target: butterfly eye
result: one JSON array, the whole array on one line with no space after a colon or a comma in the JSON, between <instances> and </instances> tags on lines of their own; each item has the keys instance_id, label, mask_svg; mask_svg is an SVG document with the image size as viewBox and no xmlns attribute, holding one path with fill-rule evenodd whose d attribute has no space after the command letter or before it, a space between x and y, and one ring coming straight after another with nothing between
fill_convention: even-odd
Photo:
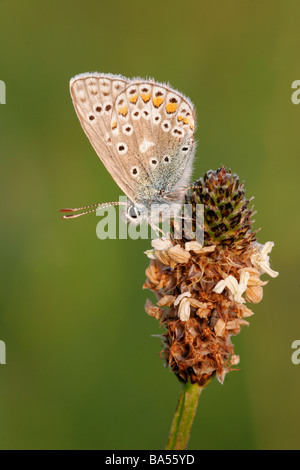
<instances>
[{"instance_id":1,"label":"butterfly eye","mask_svg":"<svg viewBox=\"0 0 300 470\"><path fill-rule=\"evenodd\" d=\"M163 159L163 162L167 164L168 163L170 162L170 158L167 154Z\"/></svg>"},{"instance_id":2,"label":"butterfly eye","mask_svg":"<svg viewBox=\"0 0 300 470\"><path fill-rule=\"evenodd\" d=\"M128 209L128 212L127 213L129 217L133 219L137 219L140 215L140 213L136 207L136 206L131 205Z\"/></svg>"}]
</instances>

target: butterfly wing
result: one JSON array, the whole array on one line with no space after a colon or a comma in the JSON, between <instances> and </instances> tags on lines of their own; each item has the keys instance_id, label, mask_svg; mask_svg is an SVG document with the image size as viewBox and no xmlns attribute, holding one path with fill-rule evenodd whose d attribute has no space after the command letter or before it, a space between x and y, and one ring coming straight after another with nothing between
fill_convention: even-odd
<instances>
[{"instance_id":1,"label":"butterfly wing","mask_svg":"<svg viewBox=\"0 0 300 470\"><path fill-rule=\"evenodd\" d=\"M137 80L129 80L119 76L91 74L87 74L71 79L71 93L76 111L84 130L100 158L117 183L132 201L147 205L157 200L165 194L185 185L189 178L194 152L194 134L195 118L193 106L189 100L169 87L152 81Z\"/></svg>"},{"instance_id":2,"label":"butterfly wing","mask_svg":"<svg viewBox=\"0 0 300 470\"><path fill-rule=\"evenodd\" d=\"M122 163L116 149L112 144L110 126L111 128L111 118L115 100L119 93L126 88L130 80L124 77L119 75L92 73L78 75L71 79L70 84L70 91L74 106L81 125L97 154L111 175L128 197L131 197L132 193L124 175L125 173L121 171Z\"/></svg>"}]
</instances>

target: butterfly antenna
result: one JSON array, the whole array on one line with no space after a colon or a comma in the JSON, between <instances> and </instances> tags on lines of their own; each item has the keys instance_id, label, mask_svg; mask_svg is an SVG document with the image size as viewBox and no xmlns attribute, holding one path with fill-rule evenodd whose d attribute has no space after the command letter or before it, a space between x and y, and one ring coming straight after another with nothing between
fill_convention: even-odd
<instances>
[{"instance_id":1,"label":"butterfly antenna","mask_svg":"<svg viewBox=\"0 0 300 470\"><path fill-rule=\"evenodd\" d=\"M191 189L198 189L202 187L199 186L194 185L187 187L181 189L183 189L187 191Z\"/></svg>"},{"instance_id":2,"label":"butterfly antenna","mask_svg":"<svg viewBox=\"0 0 300 470\"><path fill-rule=\"evenodd\" d=\"M112 206L117 206L123 205L128 206L128 203L124 202L111 202L109 203L96 204L77 208L65 208L60 210L60 212L75 212L84 210L85 211L80 213L74 214L67 214L62 217L64 219L68 219L75 218L95 212L98 209L103 209ZM84 209L89 209L94 208L90 210L86 210Z\"/></svg>"},{"instance_id":3,"label":"butterfly antenna","mask_svg":"<svg viewBox=\"0 0 300 470\"><path fill-rule=\"evenodd\" d=\"M198 189L201 187L196 185L192 185L190 186L184 187L176 189L167 193L164 194L166 195L173 194L184 191L186 192L191 189Z\"/></svg>"},{"instance_id":4,"label":"butterfly antenna","mask_svg":"<svg viewBox=\"0 0 300 470\"><path fill-rule=\"evenodd\" d=\"M149 223L151 227L156 233L158 237L166 237L166 235L164 231L159 227L156 225L155 225L151 222L149 222Z\"/></svg>"}]
</instances>

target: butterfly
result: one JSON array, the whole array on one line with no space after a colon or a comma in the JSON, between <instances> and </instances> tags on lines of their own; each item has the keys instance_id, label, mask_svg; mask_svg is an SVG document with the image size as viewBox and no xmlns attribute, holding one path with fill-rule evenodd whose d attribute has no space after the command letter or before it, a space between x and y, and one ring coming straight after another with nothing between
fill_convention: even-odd
<instances>
[{"instance_id":1,"label":"butterfly","mask_svg":"<svg viewBox=\"0 0 300 470\"><path fill-rule=\"evenodd\" d=\"M151 79L130 79L119 75L95 73L85 73L76 76L70 80L70 92L79 121L91 144L104 165L115 181L129 199L126 205L125 216L129 222L140 223L145 219L150 220L153 215L153 206L158 207L162 205L166 208L182 202L184 195L183 191L190 178L195 151L194 133L195 129L195 112L192 102L186 97L166 84L159 83ZM106 204L96 205L73 209L61 209L65 212L76 212L94 207L105 207ZM64 218L73 218L97 210L92 209L81 213L64 215ZM107 205L115 205L121 203L108 203Z\"/></svg>"}]
</instances>

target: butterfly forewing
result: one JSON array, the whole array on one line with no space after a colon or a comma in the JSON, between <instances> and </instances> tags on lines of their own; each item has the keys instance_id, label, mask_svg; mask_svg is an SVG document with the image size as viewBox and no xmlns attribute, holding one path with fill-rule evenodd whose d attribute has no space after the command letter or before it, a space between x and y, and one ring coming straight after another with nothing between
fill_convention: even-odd
<instances>
[{"instance_id":1,"label":"butterfly forewing","mask_svg":"<svg viewBox=\"0 0 300 470\"><path fill-rule=\"evenodd\" d=\"M70 89L73 102L77 115L82 126L93 147L105 166L112 176L118 183L122 190L130 197L130 188L122 176L123 175L118 164L118 154L111 141L112 138L110 130L111 117L114 104L116 97L126 86L129 80L121 76L115 75L92 73L94 74L81 74L71 79L70 84Z\"/></svg>"}]
</instances>

